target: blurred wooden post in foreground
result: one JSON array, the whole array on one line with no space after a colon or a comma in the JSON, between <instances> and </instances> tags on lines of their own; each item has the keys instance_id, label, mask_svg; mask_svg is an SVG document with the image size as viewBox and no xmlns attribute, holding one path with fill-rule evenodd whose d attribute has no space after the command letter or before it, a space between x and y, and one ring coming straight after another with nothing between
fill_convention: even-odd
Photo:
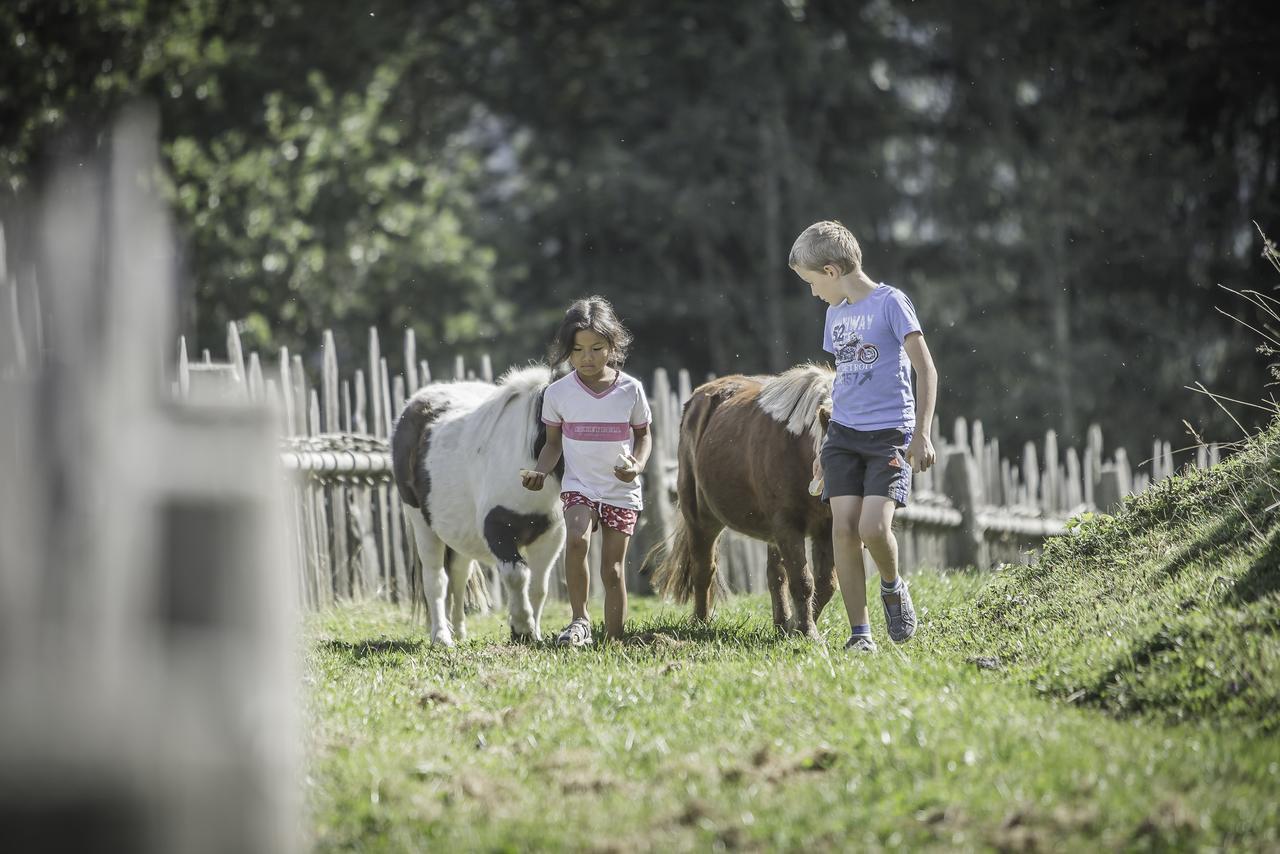
<instances>
[{"instance_id":1,"label":"blurred wooden post in foreground","mask_svg":"<svg viewBox=\"0 0 1280 854\"><path fill-rule=\"evenodd\" d=\"M50 329L51 350L37 359L13 350L0 356L0 719L0 818L5 840L25 850L231 851L288 852L298 849L293 652L295 599L272 414L245 401L246 367L239 358L226 371L182 360L174 383L159 358L173 340L172 252L166 216L145 185L158 170L155 112L134 107L116 125L97 153L60 164L39 210L39 286ZM186 391L185 403L172 401L169 385Z\"/></svg>"}]
</instances>

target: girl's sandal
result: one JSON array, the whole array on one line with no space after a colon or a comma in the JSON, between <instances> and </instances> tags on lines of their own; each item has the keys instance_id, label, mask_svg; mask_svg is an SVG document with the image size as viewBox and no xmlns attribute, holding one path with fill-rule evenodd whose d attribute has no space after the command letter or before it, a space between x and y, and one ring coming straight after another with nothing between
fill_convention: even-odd
<instances>
[{"instance_id":1,"label":"girl's sandal","mask_svg":"<svg viewBox=\"0 0 1280 854\"><path fill-rule=\"evenodd\" d=\"M590 621L583 618L579 618L572 621L566 629L560 633L556 642L558 646L580 647L589 645L593 642Z\"/></svg>"}]
</instances>

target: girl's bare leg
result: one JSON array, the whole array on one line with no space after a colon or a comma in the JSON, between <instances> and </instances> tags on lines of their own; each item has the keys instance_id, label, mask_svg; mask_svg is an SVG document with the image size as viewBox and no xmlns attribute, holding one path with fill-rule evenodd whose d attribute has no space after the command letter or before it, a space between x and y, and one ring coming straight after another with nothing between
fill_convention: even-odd
<instances>
[{"instance_id":1,"label":"girl's bare leg","mask_svg":"<svg viewBox=\"0 0 1280 854\"><path fill-rule=\"evenodd\" d=\"M588 548L595 518L594 512L586 505L574 505L564 511L566 526L565 567L567 589L572 612L572 619L586 619L589 588Z\"/></svg>"},{"instance_id":2,"label":"girl's bare leg","mask_svg":"<svg viewBox=\"0 0 1280 854\"><path fill-rule=\"evenodd\" d=\"M604 607L606 632L611 638L622 639L627 610L627 600L625 570L625 558L631 536L602 525L601 574L604 591Z\"/></svg>"}]
</instances>

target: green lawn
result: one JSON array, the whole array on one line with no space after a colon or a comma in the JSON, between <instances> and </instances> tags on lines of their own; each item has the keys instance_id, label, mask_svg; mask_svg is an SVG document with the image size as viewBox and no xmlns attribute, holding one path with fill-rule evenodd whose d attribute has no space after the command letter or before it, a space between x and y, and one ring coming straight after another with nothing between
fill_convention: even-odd
<instances>
[{"instance_id":1,"label":"green lawn","mask_svg":"<svg viewBox=\"0 0 1280 854\"><path fill-rule=\"evenodd\" d=\"M865 849L888 846L987 847L1273 845L1280 839L1280 744L1206 726L1165 726L1074 707L965 660L936 615L965 604L981 586L973 576L919 575L913 588L924 612L918 637L902 648L883 642L880 655L850 658L839 650L848 628L835 607L822 615L826 646L775 637L762 597L725 603L710 628L691 627L682 609L636 599L630 623L638 642L577 652L512 646L497 618L476 620L474 638L454 650L439 650L398 612L380 607L349 608L316 616L308 623L309 751L308 800L317 847L322 850L656 849L771 848Z\"/></svg>"},{"instance_id":2,"label":"green lawn","mask_svg":"<svg viewBox=\"0 0 1280 854\"><path fill-rule=\"evenodd\" d=\"M691 625L684 609L634 598L627 642L578 651L511 645L501 616L472 620L473 638L452 651L435 648L406 614L384 606L349 607L311 616L306 624L309 824L318 850L864 850L889 847L1030 850L1280 849L1280 425L1220 466L1172 479L1128 503L1122 514L1089 518L1048 546L1038 564L983 575L919 573L912 580L921 623L916 639L899 648L886 641L882 615L872 614L881 653L851 657L840 650L848 628L837 600L821 617L822 644L775 636L763 596L724 602L710 626ZM554 630L567 619L567 606L553 602L545 623Z\"/></svg>"}]
</instances>

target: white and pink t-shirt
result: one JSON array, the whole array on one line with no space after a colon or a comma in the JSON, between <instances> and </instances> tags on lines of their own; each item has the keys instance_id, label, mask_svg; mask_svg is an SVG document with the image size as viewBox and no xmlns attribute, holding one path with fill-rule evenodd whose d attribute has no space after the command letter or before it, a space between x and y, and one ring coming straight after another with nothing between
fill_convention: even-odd
<instances>
[{"instance_id":1,"label":"white and pink t-shirt","mask_svg":"<svg viewBox=\"0 0 1280 854\"><path fill-rule=\"evenodd\" d=\"M592 392L581 380L575 370L549 385L544 396L542 418L546 424L562 429L565 470L561 490L580 492L592 500L619 507L641 510L643 506L640 477L630 483L619 480L613 472L621 452L633 453L633 427L647 427L651 420L651 412L642 383L620 370L613 384L601 393Z\"/></svg>"}]
</instances>

